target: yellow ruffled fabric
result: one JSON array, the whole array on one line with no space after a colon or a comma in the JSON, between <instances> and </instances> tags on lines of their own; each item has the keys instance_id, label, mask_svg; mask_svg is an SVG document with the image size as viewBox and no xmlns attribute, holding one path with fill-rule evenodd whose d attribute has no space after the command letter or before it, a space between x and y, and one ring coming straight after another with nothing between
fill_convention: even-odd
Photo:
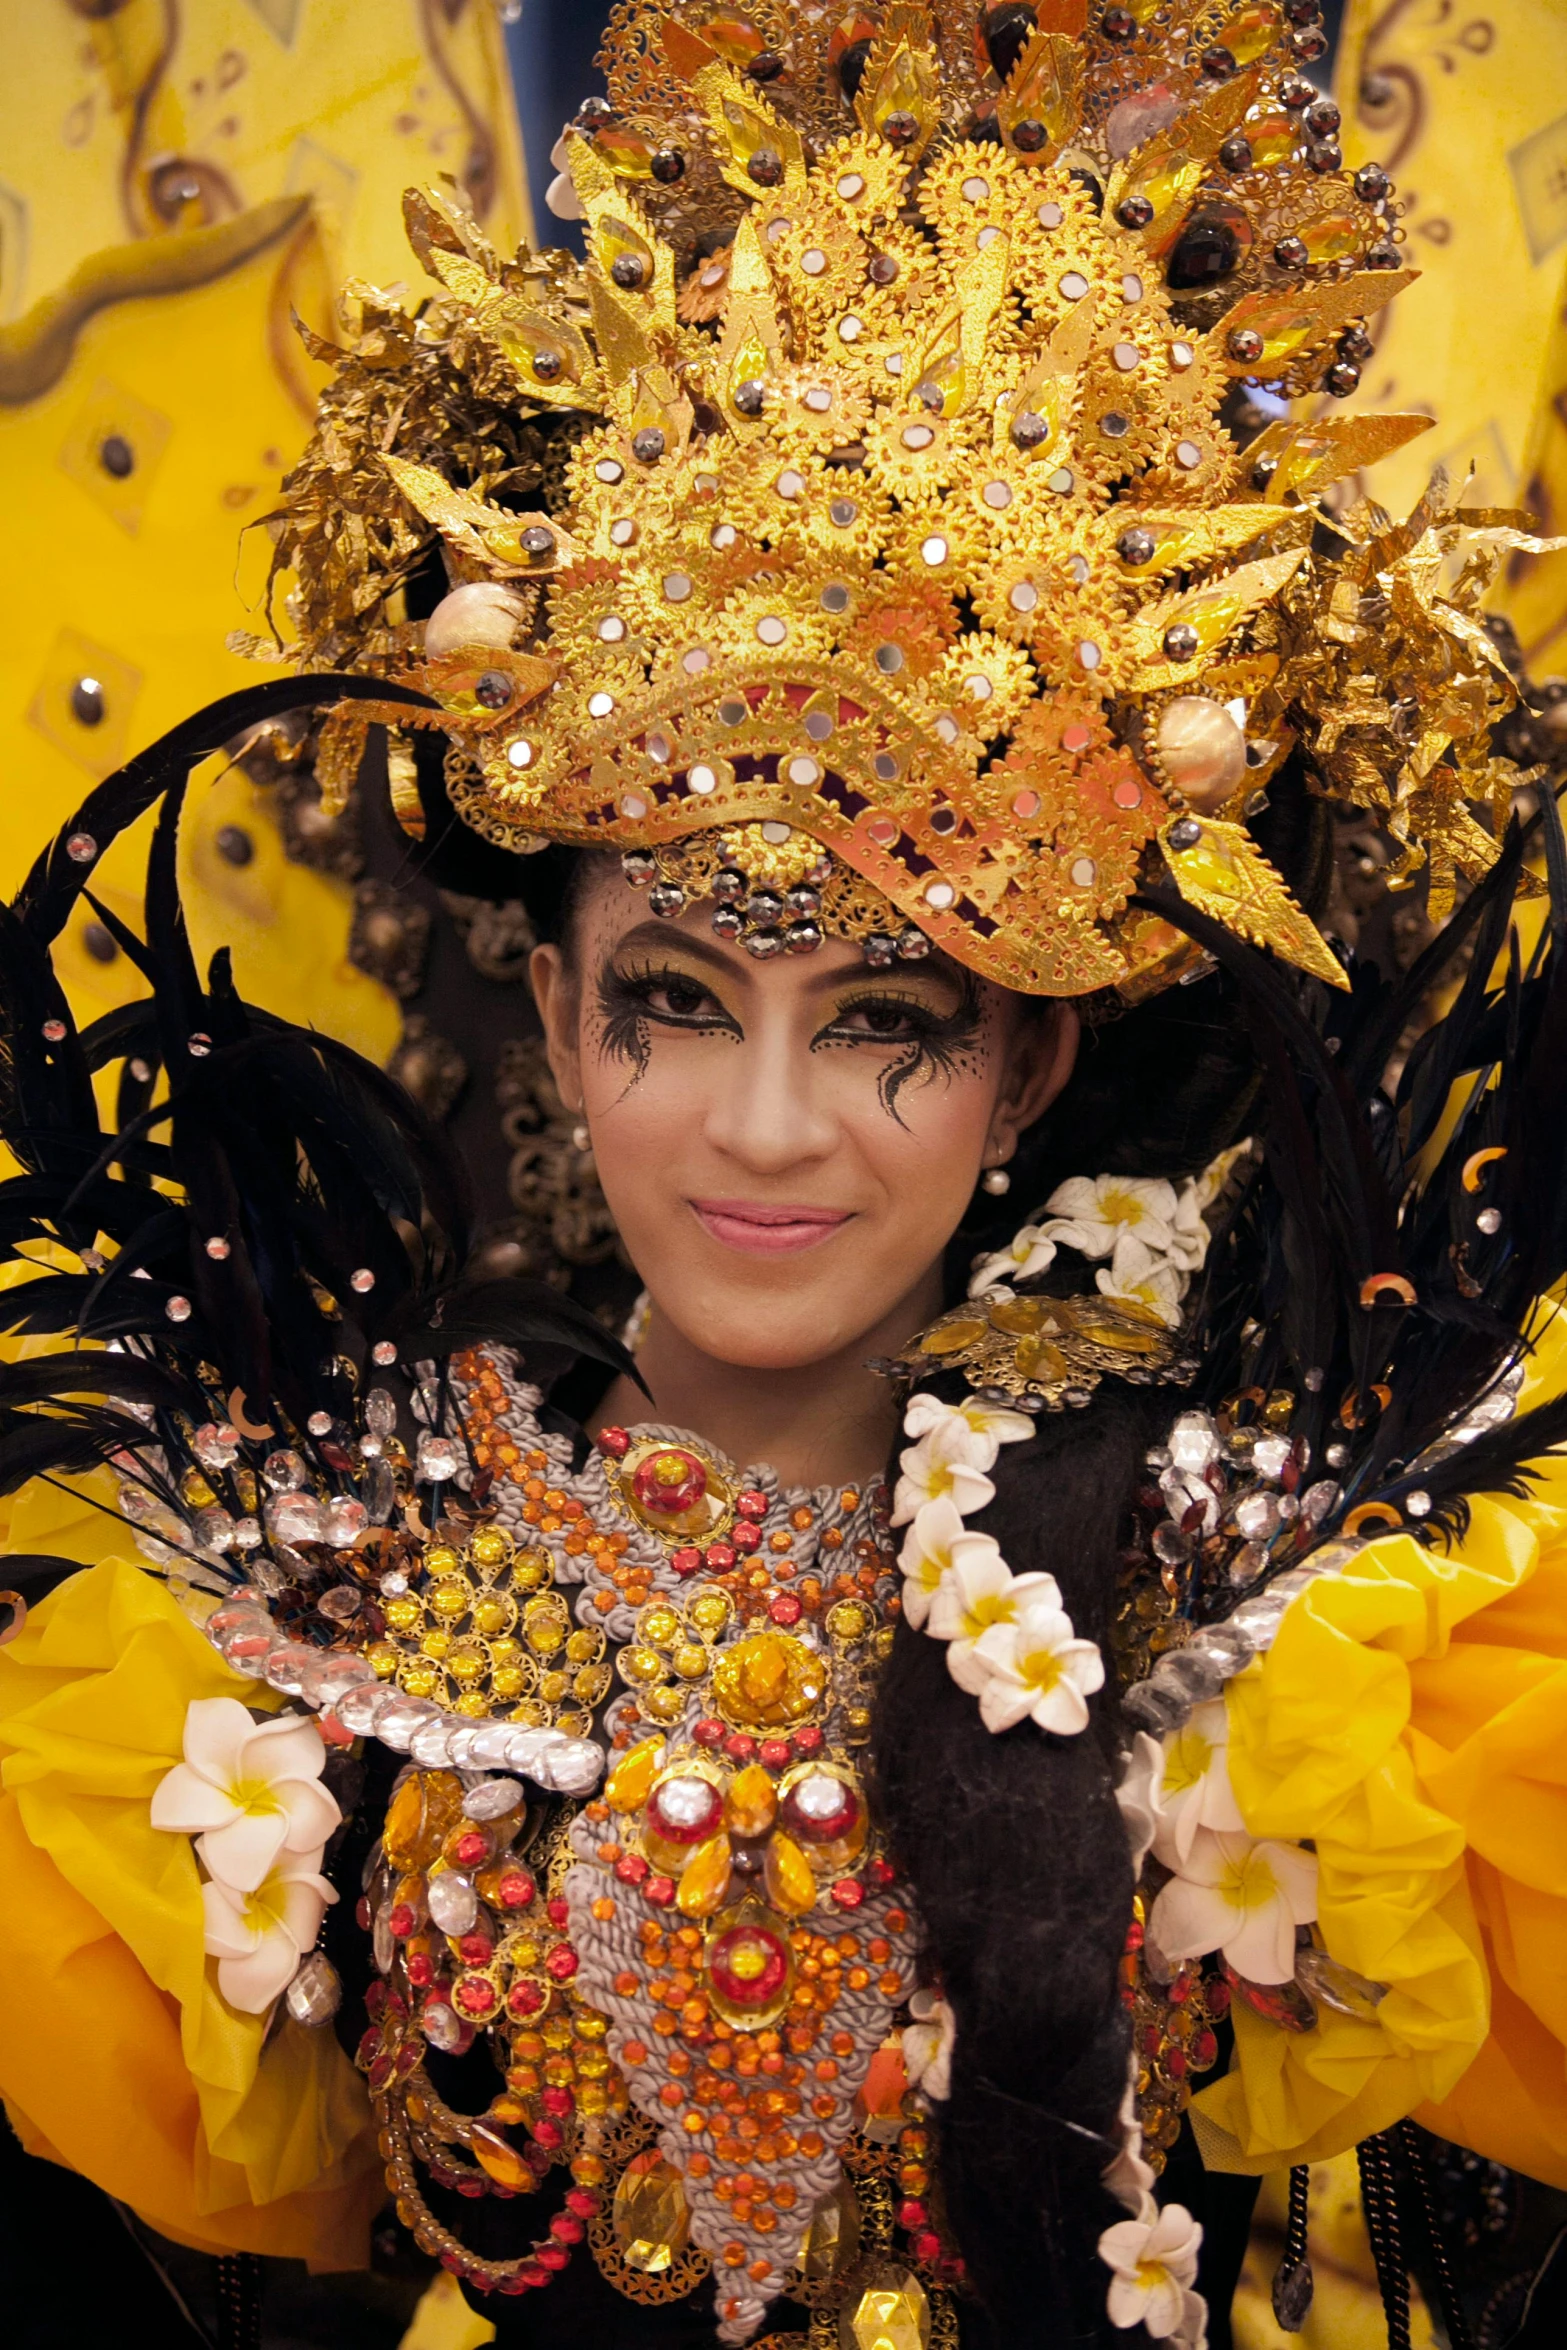
<instances>
[{"instance_id":1,"label":"yellow ruffled fabric","mask_svg":"<svg viewBox=\"0 0 1567 2350\"><path fill-rule=\"evenodd\" d=\"M330 2031L305 2031L286 2020L267 2042L264 2018L235 2013L222 1999L204 1954L199 1872L190 1840L151 1827L150 1795L181 1754L185 1712L192 1699L227 1694L255 1703L257 1687L232 1674L158 1581L113 1553L121 1529L70 1494L35 1482L11 1510L7 1547L95 1559L40 1605L0 1657L0 1938L8 1996L0 2008L0 2095L25 2147L86 2174L168 2236L203 2248L256 2250L340 2268L366 2264L369 2222L383 2194L367 2097Z\"/></svg>"},{"instance_id":2,"label":"yellow ruffled fabric","mask_svg":"<svg viewBox=\"0 0 1567 2350\"><path fill-rule=\"evenodd\" d=\"M1193 2118L1208 2166L1254 2173L1326 2158L1408 2114L1466 2147L1567 2188L1567 1461L1544 1461L1525 1500L1477 1496L1466 1537L1446 1553L1397 1532L1366 1546L1344 1573L1314 1583L1288 1609L1272 1649L1229 1687L1230 1771L1242 1813L1254 1835L1313 1841L1319 1861L1319 1921L1326 1948L1343 1964L1389 1987L1372 2021L1321 2010L1314 2031L1290 2035L1236 2002L1236 2064L1194 2102ZM1567 1316L1541 1317L1521 1409L1567 1387Z\"/></svg>"}]
</instances>

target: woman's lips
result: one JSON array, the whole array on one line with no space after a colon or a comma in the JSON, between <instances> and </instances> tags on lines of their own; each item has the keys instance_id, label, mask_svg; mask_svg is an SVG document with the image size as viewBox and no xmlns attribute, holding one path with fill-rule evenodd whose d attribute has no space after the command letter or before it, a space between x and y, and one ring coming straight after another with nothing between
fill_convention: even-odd
<instances>
[{"instance_id":1,"label":"woman's lips","mask_svg":"<svg viewBox=\"0 0 1567 2350\"><path fill-rule=\"evenodd\" d=\"M767 1254L796 1252L820 1243L849 1221L849 1212L794 1204L775 1206L735 1199L694 1199L689 1203L708 1234L728 1246L748 1253Z\"/></svg>"}]
</instances>

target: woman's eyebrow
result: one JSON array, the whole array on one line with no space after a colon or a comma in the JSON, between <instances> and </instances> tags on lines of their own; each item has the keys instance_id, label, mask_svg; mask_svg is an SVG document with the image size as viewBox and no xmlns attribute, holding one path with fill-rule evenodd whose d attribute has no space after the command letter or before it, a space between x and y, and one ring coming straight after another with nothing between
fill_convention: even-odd
<instances>
[{"instance_id":1,"label":"woman's eyebrow","mask_svg":"<svg viewBox=\"0 0 1567 2350\"><path fill-rule=\"evenodd\" d=\"M719 947L685 932L672 929L669 924L655 918L637 925L611 942L607 951L612 956L627 948L654 948L663 951L679 948L733 979L744 980L750 975Z\"/></svg>"}]
</instances>

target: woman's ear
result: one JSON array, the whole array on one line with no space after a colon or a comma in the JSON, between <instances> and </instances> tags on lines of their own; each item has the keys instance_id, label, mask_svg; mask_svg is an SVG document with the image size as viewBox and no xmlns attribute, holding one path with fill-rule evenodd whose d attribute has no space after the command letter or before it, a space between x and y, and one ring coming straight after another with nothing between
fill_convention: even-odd
<instances>
[{"instance_id":1,"label":"woman's ear","mask_svg":"<svg viewBox=\"0 0 1567 2350\"><path fill-rule=\"evenodd\" d=\"M552 943L536 947L529 958L529 977L541 1024L548 1063L565 1108L575 1113L581 1110L584 1098L580 1059L577 990L560 948Z\"/></svg>"},{"instance_id":2,"label":"woman's ear","mask_svg":"<svg viewBox=\"0 0 1567 2350\"><path fill-rule=\"evenodd\" d=\"M1037 1120L1066 1086L1075 1065L1081 1038L1081 1023L1073 1003L1059 1000L1041 1011L1029 1009L1014 1023L1001 1090L994 1108L988 1142L997 1163L1013 1155L1019 1135Z\"/></svg>"}]
</instances>

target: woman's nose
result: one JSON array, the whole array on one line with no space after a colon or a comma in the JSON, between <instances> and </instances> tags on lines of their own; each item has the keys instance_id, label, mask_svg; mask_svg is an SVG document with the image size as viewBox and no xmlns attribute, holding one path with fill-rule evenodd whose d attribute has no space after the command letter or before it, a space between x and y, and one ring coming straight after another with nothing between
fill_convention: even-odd
<instances>
[{"instance_id":1,"label":"woman's nose","mask_svg":"<svg viewBox=\"0 0 1567 2350\"><path fill-rule=\"evenodd\" d=\"M762 1033L749 1032L716 1081L704 1123L704 1136L711 1146L759 1176L777 1177L797 1165L822 1161L837 1142L837 1122L826 1110L809 1046L790 1035L784 1025L768 1023Z\"/></svg>"}]
</instances>

